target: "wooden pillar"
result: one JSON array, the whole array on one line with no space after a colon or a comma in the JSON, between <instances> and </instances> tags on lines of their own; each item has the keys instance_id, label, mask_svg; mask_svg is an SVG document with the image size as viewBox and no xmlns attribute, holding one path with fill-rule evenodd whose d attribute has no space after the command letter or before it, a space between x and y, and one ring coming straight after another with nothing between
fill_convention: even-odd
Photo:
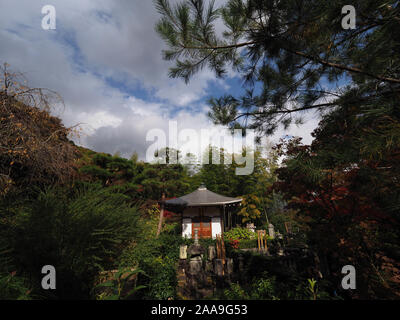
<instances>
[{"instance_id":1,"label":"wooden pillar","mask_svg":"<svg viewBox=\"0 0 400 320\"><path fill-rule=\"evenodd\" d=\"M181 225L180 229L181 235L183 234L183 210L181 213L181 218L180 227Z\"/></svg>"},{"instance_id":2,"label":"wooden pillar","mask_svg":"<svg viewBox=\"0 0 400 320\"><path fill-rule=\"evenodd\" d=\"M232 218L231 209L230 211L228 206L228 218L229 230L232 229Z\"/></svg>"},{"instance_id":3,"label":"wooden pillar","mask_svg":"<svg viewBox=\"0 0 400 320\"><path fill-rule=\"evenodd\" d=\"M225 211L225 205L223 205L222 208L222 232L223 234L226 230L226 226Z\"/></svg>"}]
</instances>

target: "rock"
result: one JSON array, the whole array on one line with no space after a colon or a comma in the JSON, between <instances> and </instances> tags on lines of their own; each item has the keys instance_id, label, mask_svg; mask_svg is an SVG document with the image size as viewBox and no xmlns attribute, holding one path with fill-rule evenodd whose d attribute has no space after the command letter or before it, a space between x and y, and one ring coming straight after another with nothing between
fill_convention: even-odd
<instances>
[{"instance_id":1,"label":"rock","mask_svg":"<svg viewBox=\"0 0 400 320\"><path fill-rule=\"evenodd\" d=\"M209 246L208 249L208 260L211 261L216 257L216 250L215 246Z\"/></svg>"},{"instance_id":2,"label":"rock","mask_svg":"<svg viewBox=\"0 0 400 320\"><path fill-rule=\"evenodd\" d=\"M221 259L215 259L214 262L214 272L217 276L222 277L224 274L224 269L223 260Z\"/></svg>"},{"instance_id":3,"label":"rock","mask_svg":"<svg viewBox=\"0 0 400 320\"><path fill-rule=\"evenodd\" d=\"M187 247L186 245L182 245L181 247L180 245L180 259L185 260L183 259L187 259Z\"/></svg>"},{"instance_id":4,"label":"rock","mask_svg":"<svg viewBox=\"0 0 400 320\"><path fill-rule=\"evenodd\" d=\"M271 238L275 238L275 233L274 226L271 224L269 224L268 227L268 233Z\"/></svg>"},{"instance_id":5,"label":"rock","mask_svg":"<svg viewBox=\"0 0 400 320\"><path fill-rule=\"evenodd\" d=\"M192 275L199 274L201 271L202 273L202 267L203 265L202 260L200 256L196 256L196 257L190 259L189 266L189 273Z\"/></svg>"},{"instance_id":6,"label":"rock","mask_svg":"<svg viewBox=\"0 0 400 320\"><path fill-rule=\"evenodd\" d=\"M255 223L248 223L246 226L247 229L254 233L255 233L256 228L254 224Z\"/></svg>"},{"instance_id":7,"label":"rock","mask_svg":"<svg viewBox=\"0 0 400 320\"><path fill-rule=\"evenodd\" d=\"M205 268L205 272L210 273L214 272L213 271L213 265L211 261L206 261Z\"/></svg>"},{"instance_id":8,"label":"rock","mask_svg":"<svg viewBox=\"0 0 400 320\"><path fill-rule=\"evenodd\" d=\"M205 251L203 247L199 245L194 245L193 243L188 249L187 253L188 253L190 257L201 256Z\"/></svg>"},{"instance_id":9,"label":"rock","mask_svg":"<svg viewBox=\"0 0 400 320\"><path fill-rule=\"evenodd\" d=\"M241 275L244 270L244 258L242 254L240 254L239 257L239 272Z\"/></svg>"},{"instance_id":10,"label":"rock","mask_svg":"<svg viewBox=\"0 0 400 320\"><path fill-rule=\"evenodd\" d=\"M233 259L230 258L226 260L226 270L228 275L234 274L233 273Z\"/></svg>"}]
</instances>

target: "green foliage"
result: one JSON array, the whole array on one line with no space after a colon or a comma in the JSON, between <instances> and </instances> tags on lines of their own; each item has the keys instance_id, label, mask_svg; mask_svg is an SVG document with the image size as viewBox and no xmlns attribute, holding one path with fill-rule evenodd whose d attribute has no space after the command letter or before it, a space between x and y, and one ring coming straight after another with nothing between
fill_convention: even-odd
<instances>
[{"instance_id":1,"label":"green foliage","mask_svg":"<svg viewBox=\"0 0 400 320\"><path fill-rule=\"evenodd\" d=\"M29 300L33 298L29 295L31 290L27 288L27 280L22 277L18 276L17 276L15 272L8 274L4 274L0 273L0 300Z\"/></svg>"},{"instance_id":2,"label":"green foliage","mask_svg":"<svg viewBox=\"0 0 400 320\"><path fill-rule=\"evenodd\" d=\"M141 278L138 284L146 286L146 289L140 291L141 298L146 299L150 299L165 300L176 297L176 284L177 286L176 271L177 264L179 257L179 246L185 242L180 234L162 232L158 238L143 238L139 240L137 244L125 250L121 255L120 262L120 267L136 266L145 272L148 277Z\"/></svg>"},{"instance_id":3,"label":"green foliage","mask_svg":"<svg viewBox=\"0 0 400 320\"><path fill-rule=\"evenodd\" d=\"M275 295L277 294L275 293L276 287L276 282L275 277L270 277L266 274L261 278L257 279L253 285L252 288L251 298L254 300L278 300L278 299Z\"/></svg>"},{"instance_id":4,"label":"green foliage","mask_svg":"<svg viewBox=\"0 0 400 320\"><path fill-rule=\"evenodd\" d=\"M261 216L261 211L259 210L260 204L260 200L257 196L250 194L251 195L247 195L243 196L242 205L241 209L238 213L238 215L242 217L242 222L244 223L252 221L254 222L260 218Z\"/></svg>"},{"instance_id":5,"label":"green foliage","mask_svg":"<svg viewBox=\"0 0 400 320\"><path fill-rule=\"evenodd\" d=\"M307 288L311 296L311 299L316 300L317 300L317 295L318 291L317 282L314 278L310 279L307 279L309 285L308 288Z\"/></svg>"},{"instance_id":6,"label":"green foliage","mask_svg":"<svg viewBox=\"0 0 400 320\"><path fill-rule=\"evenodd\" d=\"M390 89L393 84L396 88L400 82L398 58L395 54L399 41L395 35L399 28L398 21L400 10L395 0L359 0L352 3L361 15L357 15L357 24L362 27L346 31L341 25L341 10L344 5L343 1L322 2L289 0L280 2L270 2L262 0L227 1L219 8L214 7L215 1L194 1L184 0L172 5L168 0L156 0L156 8L161 16L156 26L157 31L168 47L164 52L164 59L175 61L175 66L170 69L170 76L183 78L186 82L200 69L209 68L222 78L231 65L240 73L247 85L245 93L242 97L225 96L211 100L211 120L230 127L247 126L271 134L281 125L287 128L292 123L303 123L301 111L314 110L321 114L334 109L340 101L352 104L360 102L367 103L373 99L395 99L397 93ZM223 23L227 29L221 36L216 32L218 23ZM344 79L353 83L342 91ZM382 95L374 95L378 84ZM380 17L373 21L368 17Z\"/></svg>"},{"instance_id":7,"label":"green foliage","mask_svg":"<svg viewBox=\"0 0 400 320\"><path fill-rule=\"evenodd\" d=\"M17 269L14 262L13 255L12 256L13 251L10 247L5 238L0 236L0 300L28 300L32 298L30 294L31 290L28 287L28 281L24 277L19 275L15 270ZM0 231L4 225L1 224L0 223Z\"/></svg>"},{"instance_id":8,"label":"green foliage","mask_svg":"<svg viewBox=\"0 0 400 320\"><path fill-rule=\"evenodd\" d=\"M256 248L258 247L258 243L257 239L244 239L239 241L239 249L243 249Z\"/></svg>"},{"instance_id":9,"label":"green foliage","mask_svg":"<svg viewBox=\"0 0 400 320\"><path fill-rule=\"evenodd\" d=\"M134 284L133 288L129 288L132 277L136 277L140 274L144 274L142 270L138 270L130 271L130 269L122 269L113 275L112 279L101 283L97 285L94 289L105 288L110 290L104 291L98 295L98 300L122 300L131 298L137 291L146 288L145 286L136 286L137 280L138 278L134 279Z\"/></svg>"},{"instance_id":10,"label":"green foliage","mask_svg":"<svg viewBox=\"0 0 400 320\"><path fill-rule=\"evenodd\" d=\"M304 270L294 270L282 267L282 262L278 256L267 256L254 252L243 252L233 251L232 255L236 260L239 254L244 257L244 271L240 278L240 282L235 284L229 289L224 291L222 295L217 296L222 299L241 299L264 300L307 300L315 298L321 300L340 299L339 297L335 297L332 291L332 283L325 280L313 281L313 287L311 292L310 280Z\"/></svg>"},{"instance_id":11,"label":"green foliage","mask_svg":"<svg viewBox=\"0 0 400 320\"><path fill-rule=\"evenodd\" d=\"M164 192L167 197L179 196L186 192L189 188L188 175L185 168L179 164L163 164L155 163L151 164L137 161L136 157L130 160L121 157L117 155L112 156L108 154L96 153L85 151L84 154L85 158L79 171L83 179L93 182L101 182L103 187L116 186L120 187L120 192L130 196L134 202L151 200L159 200Z\"/></svg>"},{"instance_id":12,"label":"green foliage","mask_svg":"<svg viewBox=\"0 0 400 320\"><path fill-rule=\"evenodd\" d=\"M224 164L225 158L235 156L228 153L223 148L219 149L209 145L210 151L206 150L203 159L208 159L209 164L203 163L198 173L191 178L195 187L199 187L200 183L204 183L208 189L214 192L225 195L238 197L244 194L254 194L258 197L265 197L268 193L268 188L271 187L275 179L274 171L276 164L276 157L272 151L265 154L265 148L260 147L254 150L254 170L252 174L248 175L236 175L236 169L240 166L234 162L228 165ZM219 154L219 165L216 160Z\"/></svg>"},{"instance_id":13,"label":"green foliage","mask_svg":"<svg viewBox=\"0 0 400 320\"><path fill-rule=\"evenodd\" d=\"M264 273L261 277L254 280L253 284L249 285L245 285L241 286L239 283L232 283L229 289L224 290L224 299L233 300L249 300L247 299L256 300L276 300L280 299L276 295L276 289L277 285L274 277L269 277L267 273Z\"/></svg>"},{"instance_id":14,"label":"green foliage","mask_svg":"<svg viewBox=\"0 0 400 320\"><path fill-rule=\"evenodd\" d=\"M95 186L71 191L68 195L65 189L50 189L39 194L37 199L27 202L17 210L13 219L13 224L4 226L5 230L4 236L8 238L12 247L15 264L34 279L34 283L40 284L41 275L40 270L45 265L53 265L60 276L57 280L57 289L54 293L59 298L87 298L91 287L93 278L98 271L112 267L117 256L125 244L136 237L137 209L129 207L127 197L110 189L103 189ZM37 288L42 296L48 294Z\"/></svg>"},{"instance_id":15,"label":"green foliage","mask_svg":"<svg viewBox=\"0 0 400 320\"><path fill-rule=\"evenodd\" d=\"M249 299L249 297L245 291L243 289L238 283L232 283L229 289L224 290L224 295L226 299L231 300L245 300Z\"/></svg>"},{"instance_id":16,"label":"green foliage","mask_svg":"<svg viewBox=\"0 0 400 320\"><path fill-rule=\"evenodd\" d=\"M237 228L232 228L232 229L224 233L224 239L229 240L249 240L254 239L258 236L253 232L251 231L246 228L236 227Z\"/></svg>"}]
</instances>

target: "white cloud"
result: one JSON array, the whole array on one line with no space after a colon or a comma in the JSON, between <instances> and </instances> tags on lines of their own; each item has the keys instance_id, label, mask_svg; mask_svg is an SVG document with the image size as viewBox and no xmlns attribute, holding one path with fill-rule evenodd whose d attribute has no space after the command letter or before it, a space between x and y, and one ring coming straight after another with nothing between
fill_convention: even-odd
<instances>
[{"instance_id":1,"label":"white cloud","mask_svg":"<svg viewBox=\"0 0 400 320\"><path fill-rule=\"evenodd\" d=\"M161 51L165 46L153 29L158 17L152 1L134 0L109 1L103 0L57 0L51 1L57 11L57 31L46 31L41 28L41 8L49 1L13 0L2 0L2 8L0 14L0 62L8 62L14 70L24 72L31 86L48 88L56 91L62 95L65 101L66 108L55 112L68 127L81 122L84 133L79 142L98 151L113 153L117 151L129 156L136 149L143 157L147 146L145 139L148 130L158 127L167 130L168 120L177 120L180 127L198 130L213 127L205 115L208 109L201 100L208 96L207 90L208 86L220 88L221 92L228 92L230 88L228 84L222 80L216 80L214 74L208 70L200 71L187 86L181 79L168 79L168 68L172 65L161 59ZM308 133L316 122L311 121L300 129L294 128L291 132L309 137ZM110 79L124 85L123 89L111 84ZM217 25L218 32L222 32L223 26ZM148 93L145 98L136 92ZM225 0L217 0L218 7ZM235 77L235 73L231 71L228 76Z\"/></svg>"}]
</instances>

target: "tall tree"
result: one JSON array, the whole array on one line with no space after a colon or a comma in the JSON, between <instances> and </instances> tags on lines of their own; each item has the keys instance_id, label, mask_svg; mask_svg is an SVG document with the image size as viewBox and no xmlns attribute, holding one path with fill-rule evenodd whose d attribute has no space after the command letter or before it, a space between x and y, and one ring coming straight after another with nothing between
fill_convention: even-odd
<instances>
[{"instance_id":1,"label":"tall tree","mask_svg":"<svg viewBox=\"0 0 400 320\"><path fill-rule=\"evenodd\" d=\"M294 122L302 123L301 111L314 110L323 113L341 104L356 104L398 99L400 90L400 64L399 59L400 9L398 1L374 0L351 1L356 10L356 29L344 30L341 23L343 6L348 5L346 1L293 0L281 1L247 0L229 0L221 8L215 8L214 1L209 1L208 5L202 0L186 0L172 6L168 0L156 0L155 5L162 17L155 28L169 47L164 52L164 59L176 61L176 66L170 69L170 77L180 77L188 81L196 72L205 67L214 70L217 76L224 77L230 64L243 76L248 87L244 96L240 97L227 96L211 99L212 118L215 122L232 126L248 126L272 134L280 124L287 126ZM219 37L215 27L220 18L227 30ZM352 84L345 88L346 83Z\"/></svg>"}]
</instances>

